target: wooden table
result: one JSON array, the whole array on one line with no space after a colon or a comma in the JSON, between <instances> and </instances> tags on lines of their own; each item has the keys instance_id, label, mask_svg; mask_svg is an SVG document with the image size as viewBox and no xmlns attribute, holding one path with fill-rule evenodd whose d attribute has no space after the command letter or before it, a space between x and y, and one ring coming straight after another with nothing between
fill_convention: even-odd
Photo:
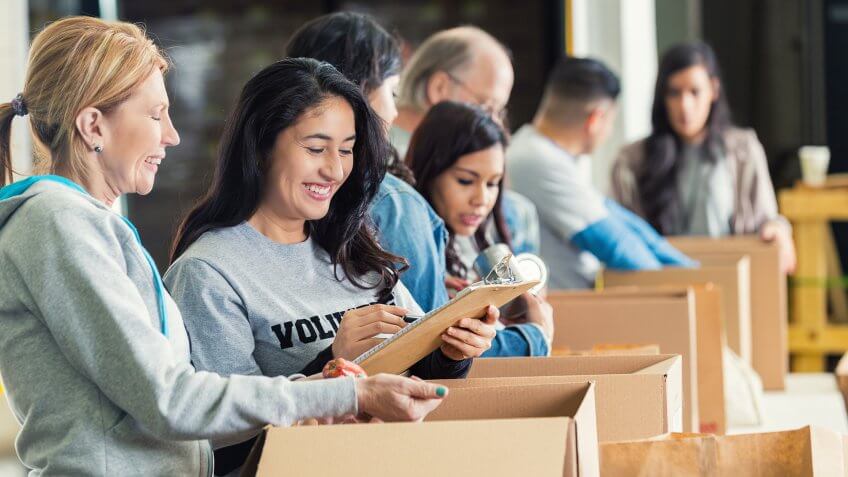
<instances>
[{"instance_id":1,"label":"wooden table","mask_svg":"<svg viewBox=\"0 0 848 477\"><path fill-rule=\"evenodd\" d=\"M815 188L799 184L793 188L781 191L779 195L780 212L792 223L797 254L797 269L792 279L789 336L789 350L792 355L792 369L797 372L820 372L825 370L825 359L827 354L841 354L848 350L848 325L829 323L827 310L828 286L828 252L832 239L828 222L848 220L848 181L843 177L831 177L824 186Z\"/></svg>"}]
</instances>

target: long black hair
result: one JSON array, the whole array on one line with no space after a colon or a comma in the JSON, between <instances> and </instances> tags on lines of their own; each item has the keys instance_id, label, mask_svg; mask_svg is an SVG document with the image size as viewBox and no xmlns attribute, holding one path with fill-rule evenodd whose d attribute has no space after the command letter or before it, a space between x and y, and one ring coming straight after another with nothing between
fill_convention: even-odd
<instances>
[{"instance_id":1,"label":"long black hair","mask_svg":"<svg viewBox=\"0 0 848 477\"><path fill-rule=\"evenodd\" d=\"M364 14L349 12L336 12L313 19L298 29L290 39L286 47L286 56L312 58L329 63L359 87L366 96L381 86L386 79L401 72L402 64L402 57L397 39L376 22L372 17ZM389 144L387 152L389 172L410 183L414 183L413 174L399 158L395 149Z\"/></svg>"},{"instance_id":2,"label":"long black hair","mask_svg":"<svg viewBox=\"0 0 848 477\"><path fill-rule=\"evenodd\" d=\"M505 148L507 144L507 136L503 129L494 121L489 113L474 105L448 101L444 101L435 105L430 109L412 135L406 158L407 165L411 168L417 180L416 189L432 205L432 186L437 177L456 163L460 157L490 148L495 145L500 145ZM490 245L486 237L487 220L493 220L501 241L511 247L511 238L502 209L502 193L499 193L490 216L475 232L475 240L481 250ZM454 231L448 226L450 235L446 253L447 271L456 276L463 277L467 276L467 269L459 258L455 248Z\"/></svg>"},{"instance_id":3,"label":"long black hair","mask_svg":"<svg viewBox=\"0 0 848 477\"><path fill-rule=\"evenodd\" d=\"M652 132L645 142L645 158L636 176L642 208L649 223L662 233L669 233L681 211L677 183L677 178L681 165L682 140L672 129L665 101L668 90L668 81L671 76L692 66L703 66L711 78L721 83L721 75L716 55L710 46L703 42L679 44L669 49L661 58L655 89L652 111ZM708 152L708 156L714 160L724 152L723 135L732 125L730 111L724 94L720 86L717 97L713 102L706 126L706 137L703 146Z\"/></svg>"},{"instance_id":4,"label":"long black hair","mask_svg":"<svg viewBox=\"0 0 848 477\"><path fill-rule=\"evenodd\" d=\"M405 260L380 249L367 223L368 208L385 174L385 166L382 156L386 147L386 139L381 124L358 88L329 64L306 58L283 59L263 69L246 83L230 116L221 141L213 184L207 193L182 222L174 242L170 259L174 261L205 232L218 228L237 225L249 219L258 209L266 187L266 174L270 167L271 152L278 135L297 122L304 112L319 105L331 96L340 97L349 103L354 112L356 140L353 149L353 167L348 177L331 200L328 215L318 220L307 221L309 236L328 252L334 265L340 266L348 279L361 288L384 286L382 298L391 291L398 279L395 263L405 264ZM369 271L382 275L382 281L374 285L365 284L359 279Z\"/></svg>"}]
</instances>

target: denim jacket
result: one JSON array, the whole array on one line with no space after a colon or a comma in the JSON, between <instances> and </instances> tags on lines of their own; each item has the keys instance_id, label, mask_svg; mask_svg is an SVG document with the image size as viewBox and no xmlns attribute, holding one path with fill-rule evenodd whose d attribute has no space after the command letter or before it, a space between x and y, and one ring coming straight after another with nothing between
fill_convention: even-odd
<instances>
[{"instance_id":1,"label":"denim jacket","mask_svg":"<svg viewBox=\"0 0 848 477\"><path fill-rule=\"evenodd\" d=\"M371 206L370 214L377 230L381 246L389 252L407 259L410 267L401 275L401 280L424 311L429 311L442 305L449 300L445 284L445 251L448 235L443 221L422 196L409 185L391 174L387 173ZM551 351L539 327L529 324L519 324L499 331L490 348L483 356L488 357L513 356L546 356Z\"/></svg>"},{"instance_id":2,"label":"denim jacket","mask_svg":"<svg viewBox=\"0 0 848 477\"><path fill-rule=\"evenodd\" d=\"M512 239L512 249L515 254L527 253L540 254L540 236L539 219L535 205L528 199L517 192L507 189L502 189L503 199L502 203L504 218Z\"/></svg>"},{"instance_id":3,"label":"denim jacket","mask_svg":"<svg viewBox=\"0 0 848 477\"><path fill-rule=\"evenodd\" d=\"M387 173L371 206L370 214L377 230L380 244L388 252L406 258L410 266L401 276L401 281L424 311L429 311L447 302L448 296L445 287L445 248L447 241L447 231L443 221L421 195L407 183Z\"/></svg>"},{"instance_id":4,"label":"denim jacket","mask_svg":"<svg viewBox=\"0 0 848 477\"><path fill-rule=\"evenodd\" d=\"M486 358L503 357L528 356L549 356L551 352L551 347L544 335L540 326L529 323L521 323L523 324L512 325L498 331L490 349L483 353L482 357Z\"/></svg>"}]
</instances>

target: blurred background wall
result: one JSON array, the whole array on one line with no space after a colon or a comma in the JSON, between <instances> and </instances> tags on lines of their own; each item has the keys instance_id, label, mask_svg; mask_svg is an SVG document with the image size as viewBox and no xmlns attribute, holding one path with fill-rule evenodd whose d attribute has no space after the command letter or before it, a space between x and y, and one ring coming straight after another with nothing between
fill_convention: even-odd
<instances>
[{"instance_id":1,"label":"blurred background wall","mask_svg":"<svg viewBox=\"0 0 848 477\"><path fill-rule=\"evenodd\" d=\"M0 93L11 99L21 87L27 39L46 23L66 15L89 14L143 23L175 61L167 82L172 101L174 120L181 133L182 145L170 151L166 166L160 170L155 191L147 198L129 197L125 207L160 267L165 269L169 244L178 219L207 187L223 122L242 84L257 70L281 57L285 43L294 30L311 18L341 9L370 13L402 39L407 55L431 33L457 25L474 24L489 31L512 51L517 78L509 106L509 121L513 129L530 120L540 98L543 81L555 57L564 52L601 58L621 75L623 87L617 127L612 140L594 155L593 176L600 189L607 190L609 165L621 145L647 135L650 129L650 112L658 55L674 42L702 39L715 46L725 75L725 89L738 125L755 128L766 150L776 187L789 185L800 175L795 151L802 144L827 144L832 148L832 172L848 171L848 135L839 133L848 127L847 95L848 68L838 45L848 44L848 0L496 0L321 0L310 2L294 0L144 0L5 0L7 14L0 19L0 65L5 73L0 80ZM27 144L22 128L16 128L16 147L25 152ZM18 169L27 173L26 153L15 152ZM848 240L837 227L838 242Z\"/></svg>"}]
</instances>

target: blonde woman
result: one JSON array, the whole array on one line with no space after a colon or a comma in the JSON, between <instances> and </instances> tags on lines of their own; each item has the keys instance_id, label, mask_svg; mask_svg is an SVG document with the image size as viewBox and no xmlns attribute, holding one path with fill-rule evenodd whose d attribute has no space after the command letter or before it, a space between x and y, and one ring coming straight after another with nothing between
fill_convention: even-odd
<instances>
[{"instance_id":1,"label":"blonde woman","mask_svg":"<svg viewBox=\"0 0 848 477\"><path fill-rule=\"evenodd\" d=\"M33 475L212 475L213 461L208 438L221 442L239 442L259 431L264 424L287 425L298 419L365 414L385 420L414 420L426 415L446 392L444 388L396 376L292 382L284 377L234 376L227 378L196 370L190 365L188 341L179 310L165 291L155 267L131 223L108 208L124 193L148 194L168 149L180 142L170 118L163 77L168 65L164 57L136 25L75 16L49 25L33 40L23 92L10 102L0 104L0 186L11 182L10 129L15 116L28 116L40 158L39 168L50 175L37 176L0 188L0 370L12 409L23 426L17 441L18 455Z\"/></svg>"}]
</instances>

